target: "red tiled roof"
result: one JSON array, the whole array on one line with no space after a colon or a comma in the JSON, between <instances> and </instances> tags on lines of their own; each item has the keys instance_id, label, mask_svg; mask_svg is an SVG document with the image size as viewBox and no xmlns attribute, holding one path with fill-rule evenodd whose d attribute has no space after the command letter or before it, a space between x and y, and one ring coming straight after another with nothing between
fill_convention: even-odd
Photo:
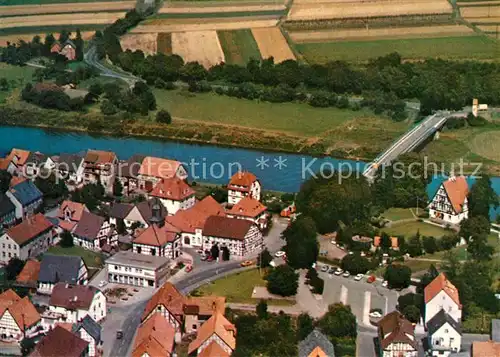
<instances>
[{"instance_id":1,"label":"red tiled roof","mask_svg":"<svg viewBox=\"0 0 500 357\"><path fill-rule=\"evenodd\" d=\"M9 166L10 162L8 158L0 158L0 170L7 170Z\"/></svg>"},{"instance_id":2,"label":"red tiled roof","mask_svg":"<svg viewBox=\"0 0 500 357\"><path fill-rule=\"evenodd\" d=\"M65 211L69 211L71 215L70 219L74 221L80 221L81 218L84 211L88 211L85 205L81 203L75 202L68 200L64 200L66 201L63 201L58 211L58 218L63 219L65 219Z\"/></svg>"},{"instance_id":3,"label":"red tiled roof","mask_svg":"<svg viewBox=\"0 0 500 357\"><path fill-rule=\"evenodd\" d=\"M445 189L455 212L457 213L461 213L463 208L464 203L468 193L468 185L466 180L464 176L460 176L456 177L453 177L443 182L444 189Z\"/></svg>"},{"instance_id":4,"label":"red tiled roof","mask_svg":"<svg viewBox=\"0 0 500 357\"><path fill-rule=\"evenodd\" d=\"M173 200L180 201L184 200L194 195L195 192L185 181L178 178L171 178L167 179L162 179L153 189L150 194L150 196Z\"/></svg>"},{"instance_id":5,"label":"red tiled roof","mask_svg":"<svg viewBox=\"0 0 500 357\"><path fill-rule=\"evenodd\" d=\"M461 304L460 302L458 289L447 279L444 273L440 273L434 280L425 287L424 292L425 304L429 303L440 291L444 290L459 307L461 310Z\"/></svg>"},{"instance_id":6,"label":"red tiled roof","mask_svg":"<svg viewBox=\"0 0 500 357\"><path fill-rule=\"evenodd\" d=\"M89 342L85 341L73 333L60 326L57 326L44 337L40 341L35 347L34 352L29 356L38 357L80 357L88 346Z\"/></svg>"},{"instance_id":7,"label":"red tiled roof","mask_svg":"<svg viewBox=\"0 0 500 357\"><path fill-rule=\"evenodd\" d=\"M228 214L252 218L255 218L261 214L266 211L267 207L261 203L250 196L246 196L237 203L229 210Z\"/></svg>"},{"instance_id":8,"label":"red tiled roof","mask_svg":"<svg viewBox=\"0 0 500 357\"><path fill-rule=\"evenodd\" d=\"M40 270L41 263L39 261L30 259L26 263L24 267L15 280L19 283L37 283Z\"/></svg>"},{"instance_id":9,"label":"red tiled roof","mask_svg":"<svg viewBox=\"0 0 500 357\"><path fill-rule=\"evenodd\" d=\"M29 151L13 148L9 155L7 157L8 162L13 162L15 156L17 159L16 165L22 166L22 165L26 164L26 162L30 154L30 151Z\"/></svg>"},{"instance_id":10,"label":"red tiled roof","mask_svg":"<svg viewBox=\"0 0 500 357\"><path fill-rule=\"evenodd\" d=\"M203 200L196 202L194 206L187 210L178 210L175 215L166 218L166 222L178 228L181 232L194 233L196 229L203 229L207 218L214 215L225 216L225 212L221 205L214 200L212 196L206 196Z\"/></svg>"},{"instance_id":11,"label":"red tiled roof","mask_svg":"<svg viewBox=\"0 0 500 357\"><path fill-rule=\"evenodd\" d=\"M414 327L409 321L405 319L401 313L397 311L393 311L382 318L378 324L381 339L380 343L382 348L385 349L393 343L406 343L410 345L415 349L417 348L417 344L414 333ZM413 339L412 339L407 335L413 336Z\"/></svg>"},{"instance_id":12,"label":"red tiled roof","mask_svg":"<svg viewBox=\"0 0 500 357\"><path fill-rule=\"evenodd\" d=\"M234 350L236 343L236 330L235 326L228 321L222 314L216 313L200 326L196 339L189 344L188 351L189 354L196 350L211 336L215 334L231 348L231 350Z\"/></svg>"},{"instance_id":13,"label":"red tiled roof","mask_svg":"<svg viewBox=\"0 0 500 357\"><path fill-rule=\"evenodd\" d=\"M0 317L3 316L6 311L8 311L22 332L26 327L27 329L42 319L36 309L31 302L28 297L20 298L13 290L9 289L0 295Z\"/></svg>"},{"instance_id":14,"label":"red tiled roof","mask_svg":"<svg viewBox=\"0 0 500 357\"><path fill-rule=\"evenodd\" d=\"M232 176L228 185L241 186L250 188L253 182L257 181L257 179L255 175L247 171L240 171Z\"/></svg>"},{"instance_id":15,"label":"red tiled roof","mask_svg":"<svg viewBox=\"0 0 500 357\"><path fill-rule=\"evenodd\" d=\"M44 233L52 228L52 224L43 214L39 213L35 215L27 218L19 224L7 230L7 235L14 240L17 244L22 245L34 238Z\"/></svg>"},{"instance_id":16,"label":"red tiled roof","mask_svg":"<svg viewBox=\"0 0 500 357\"><path fill-rule=\"evenodd\" d=\"M161 313L156 312L150 318L141 324L138 329L136 338L134 342L134 348L132 353L132 357L141 357L146 354L152 357L168 356L173 353L175 330L174 328Z\"/></svg>"},{"instance_id":17,"label":"red tiled roof","mask_svg":"<svg viewBox=\"0 0 500 357\"><path fill-rule=\"evenodd\" d=\"M213 341L210 344L202 350L197 356L200 357L229 357L230 355L227 351L222 348L217 342Z\"/></svg>"},{"instance_id":18,"label":"red tiled roof","mask_svg":"<svg viewBox=\"0 0 500 357\"><path fill-rule=\"evenodd\" d=\"M62 229L68 231L68 232L72 232L78 222L69 221L63 220L59 220L58 226Z\"/></svg>"},{"instance_id":19,"label":"red tiled roof","mask_svg":"<svg viewBox=\"0 0 500 357\"><path fill-rule=\"evenodd\" d=\"M164 178L164 179L176 177L179 169L182 164L178 161L148 156L144 158L144 159L139 170L139 175L141 175L159 178Z\"/></svg>"},{"instance_id":20,"label":"red tiled roof","mask_svg":"<svg viewBox=\"0 0 500 357\"><path fill-rule=\"evenodd\" d=\"M490 341L473 341L471 351L472 352L471 357L500 357L500 343L489 340Z\"/></svg>"},{"instance_id":21,"label":"red tiled roof","mask_svg":"<svg viewBox=\"0 0 500 357\"><path fill-rule=\"evenodd\" d=\"M177 318L183 315L183 309L185 298L177 289L172 283L166 282L153 296L148 302L146 306L143 314L142 319L143 320L158 306L163 305L167 309Z\"/></svg>"},{"instance_id":22,"label":"red tiled roof","mask_svg":"<svg viewBox=\"0 0 500 357\"><path fill-rule=\"evenodd\" d=\"M85 156L84 161L87 162L94 164L112 164L116 158L116 154L113 152L104 151L96 150L88 150L88 151Z\"/></svg>"},{"instance_id":23,"label":"red tiled roof","mask_svg":"<svg viewBox=\"0 0 500 357\"><path fill-rule=\"evenodd\" d=\"M54 286L49 304L53 306L63 307L69 310L84 309L88 309L93 301L94 297L99 291L97 288L89 285L72 285L64 283L58 283Z\"/></svg>"},{"instance_id":24,"label":"red tiled roof","mask_svg":"<svg viewBox=\"0 0 500 357\"><path fill-rule=\"evenodd\" d=\"M219 296L204 296L200 297L186 297L184 309L187 310L191 310L192 307L195 307L196 313L197 314L205 316L210 316L215 313L219 313L224 314L225 310L225 304L226 298Z\"/></svg>"},{"instance_id":25,"label":"red tiled roof","mask_svg":"<svg viewBox=\"0 0 500 357\"><path fill-rule=\"evenodd\" d=\"M206 236L243 240L248 232L254 224L254 223L248 220L233 218L224 217L218 216L211 216L207 218L207 219L203 228L203 235Z\"/></svg>"},{"instance_id":26,"label":"red tiled roof","mask_svg":"<svg viewBox=\"0 0 500 357\"><path fill-rule=\"evenodd\" d=\"M142 244L161 247L166 245L167 243L172 242L179 238L178 233L170 231L165 227L158 227L155 223L146 229L141 232L133 241L133 243Z\"/></svg>"},{"instance_id":27,"label":"red tiled roof","mask_svg":"<svg viewBox=\"0 0 500 357\"><path fill-rule=\"evenodd\" d=\"M86 212L84 211L81 218L76 227L73 233L79 237L84 238L88 240L93 240L98 238L99 232L105 221L105 218L94 214L90 212Z\"/></svg>"}]
</instances>

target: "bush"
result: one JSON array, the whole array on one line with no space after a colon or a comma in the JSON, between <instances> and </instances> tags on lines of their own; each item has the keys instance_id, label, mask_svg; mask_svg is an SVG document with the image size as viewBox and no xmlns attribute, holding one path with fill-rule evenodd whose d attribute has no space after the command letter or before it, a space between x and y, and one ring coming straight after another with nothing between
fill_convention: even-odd
<instances>
[{"instance_id":1,"label":"bush","mask_svg":"<svg viewBox=\"0 0 500 357\"><path fill-rule=\"evenodd\" d=\"M448 118L445 125L446 128L452 130L461 128L465 126L466 122L467 121L462 118Z\"/></svg>"},{"instance_id":2,"label":"bush","mask_svg":"<svg viewBox=\"0 0 500 357\"><path fill-rule=\"evenodd\" d=\"M388 283L391 288L395 288L397 289L401 288L405 288L409 286L411 282L411 269L405 265L397 264L390 264L386 269L384 274L384 278Z\"/></svg>"},{"instance_id":3,"label":"bush","mask_svg":"<svg viewBox=\"0 0 500 357\"><path fill-rule=\"evenodd\" d=\"M117 113L118 111L118 109L110 100L106 99L101 103L100 108L101 112L105 115L113 115Z\"/></svg>"},{"instance_id":4,"label":"bush","mask_svg":"<svg viewBox=\"0 0 500 357\"><path fill-rule=\"evenodd\" d=\"M471 112L467 117L467 121L469 125L474 127L477 126L483 126L489 123L488 122L485 118L484 118L480 116L475 117Z\"/></svg>"},{"instance_id":5,"label":"bush","mask_svg":"<svg viewBox=\"0 0 500 357\"><path fill-rule=\"evenodd\" d=\"M161 110L157 112L156 117L156 122L164 124L171 124L172 120L172 118L169 112L165 110Z\"/></svg>"},{"instance_id":6,"label":"bush","mask_svg":"<svg viewBox=\"0 0 500 357\"><path fill-rule=\"evenodd\" d=\"M271 271L267 277L267 288L270 293L279 295L284 296L291 296L297 294L298 285L298 281L299 275L295 273L294 269L287 265L281 265Z\"/></svg>"}]
</instances>

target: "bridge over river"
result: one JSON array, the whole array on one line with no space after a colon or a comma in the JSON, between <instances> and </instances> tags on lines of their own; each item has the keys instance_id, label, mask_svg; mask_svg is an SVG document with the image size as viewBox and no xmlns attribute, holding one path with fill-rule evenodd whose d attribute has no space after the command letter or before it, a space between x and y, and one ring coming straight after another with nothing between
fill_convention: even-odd
<instances>
[{"instance_id":1,"label":"bridge over river","mask_svg":"<svg viewBox=\"0 0 500 357\"><path fill-rule=\"evenodd\" d=\"M410 130L398 139L386 150L379 155L375 160L368 164L362 174L370 181L375 180L375 174L380 166L388 165L395 160L401 155L411 151L420 145L442 127L448 118L453 117L466 117L468 113L464 112L439 111L425 118Z\"/></svg>"}]
</instances>

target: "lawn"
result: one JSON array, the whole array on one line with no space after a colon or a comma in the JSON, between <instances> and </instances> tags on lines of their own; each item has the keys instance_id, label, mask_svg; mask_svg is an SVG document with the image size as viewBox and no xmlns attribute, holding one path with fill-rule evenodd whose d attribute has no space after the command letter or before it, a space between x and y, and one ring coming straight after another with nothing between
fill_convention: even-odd
<instances>
[{"instance_id":1,"label":"lawn","mask_svg":"<svg viewBox=\"0 0 500 357\"><path fill-rule=\"evenodd\" d=\"M402 236L409 237L415 235L419 231L421 236L433 236L438 238L448 233L446 230L440 227L430 224L423 222L416 221L414 222L410 222L398 224L395 224L391 227L381 229L387 233L387 234L395 236L404 235Z\"/></svg>"},{"instance_id":2,"label":"lawn","mask_svg":"<svg viewBox=\"0 0 500 357\"><path fill-rule=\"evenodd\" d=\"M82 248L78 246L74 246L70 248L64 248L60 246L53 246L46 252L51 254L58 255L81 256L87 266L93 268L100 268L103 266L104 258L101 254L88 250Z\"/></svg>"},{"instance_id":3,"label":"lawn","mask_svg":"<svg viewBox=\"0 0 500 357\"><path fill-rule=\"evenodd\" d=\"M226 63L231 64L235 64L246 65L251 58L260 59L261 55L255 40L250 29L241 29L243 30L225 31L218 31L218 35L225 57Z\"/></svg>"},{"instance_id":4,"label":"lawn","mask_svg":"<svg viewBox=\"0 0 500 357\"><path fill-rule=\"evenodd\" d=\"M406 208L390 208L383 213L382 216L383 217L392 221L396 221L406 219L412 219L416 217L412 214L412 209Z\"/></svg>"},{"instance_id":5,"label":"lawn","mask_svg":"<svg viewBox=\"0 0 500 357\"><path fill-rule=\"evenodd\" d=\"M9 96L10 92L15 88L22 88L26 83L31 81L35 68L27 66L22 67L9 65L4 63L0 63L0 78L6 78L9 82L9 90L5 91L0 91L0 103Z\"/></svg>"},{"instance_id":6,"label":"lawn","mask_svg":"<svg viewBox=\"0 0 500 357\"><path fill-rule=\"evenodd\" d=\"M313 63L324 63L335 60L343 60L355 62L364 62L370 59L385 55L397 51L404 59L412 59L437 58L437 57L457 60L462 59L493 60L500 58L500 45L492 39L481 36L466 36L462 37L432 38L365 41L353 41L297 44L297 48L304 56L307 61Z\"/></svg>"},{"instance_id":7,"label":"lawn","mask_svg":"<svg viewBox=\"0 0 500 357\"><path fill-rule=\"evenodd\" d=\"M300 103L274 103L254 101L219 95L214 93L202 94L194 94L184 90L167 91L155 89L154 91L159 109L166 109L175 117L212 123L225 124L283 132L304 136L312 136L324 134L325 131L334 129L351 120L358 119L363 122L374 115L368 111L362 110L358 111L344 110L336 108L316 108Z\"/></svg>"},{"instance_id":8,"label":"lawn","mask_svg":"<svg viewBox=\"0 0 500 357\"><path fill-rule=\"evenodd\" d=\"M121 0L0 0L0 6L17 5L39 5L46 4L77 3L93 2L112 1L123 1Z\"/></svg>"},{"instance_id":9,"label":"lawn","mask_svg":"<svg viewBox=\"0 0 500 357\"><path fill-rule=\"evenodd\" d=\"M259 273L259 269L251 269L224 277L202 286L195 291L203 295L210 295L225 296L227 302L234 303L246 303L250 304L257 303L258 299L251 298L254 286L266 286L266 282ZM268 300L268 304L277 305L293 305L295 301L276 299L278 300ZM264 275L264 270L261 274Z\"/></svg>"}]
</instances>

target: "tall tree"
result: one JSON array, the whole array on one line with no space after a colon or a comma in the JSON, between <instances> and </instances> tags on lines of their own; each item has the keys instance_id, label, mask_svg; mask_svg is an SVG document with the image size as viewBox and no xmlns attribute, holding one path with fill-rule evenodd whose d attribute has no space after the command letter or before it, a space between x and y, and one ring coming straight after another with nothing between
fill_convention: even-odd
<instances>
[{"instance_id":1,"label":"tall tree","mask_svg":"<svg viewBox=\"0 0 500 357\"><path fill-rule=\"evenodd\" d=\"M409 286L411 282L411 269L405 265L399 264L390 264L386 269L384 274L384 278L388 283L391 288L405 288Z\"/></svg>"},{"instance_id":2,"label":"tall tree","mask_svg":"<svg viewBox=\"0 0 500 357\"><path fill-rule=\"evenodd\" d=\"M306 313L303 313L298 316L297 321L297 340L300 341L304 340L314 329L314 321L310 315Z\"/></svg>"},{"instance_id":3,"label":"tall tree","mask_svg":"<svg viewBox=\"0 0 500 357\"><path fill-rule=\"evenodd\" d=\"M343 305L342 303L337 303L329 306L328 311L318 322L318 326L323 333L332 340L346 337L353 338L357 338L357 328L356 317L352 312L350 306Z\"/></svg>"},{"instance_id":4,"label":"tall tree","mask_svg":"<svg viewBox=\"0 0 500 357\"><path fill-rule=\"evenodd\" d=\"M0 170L0 194L4 193L9 189L10 183L12 176L8 171L4 170Z\"/></svg>"},{"instance_id":5,"label":"tall tree","mask_svg":"<svg viewBox=\"0 0 500 357\"><path fill-rule=\"evenodd\" d=\"M74 243L72 234L68 231L67 230L63 230L63 231L60 235L61 240L60 242L60 246L66 248L68 248L73 247Z\"/></svg>"},{"instance_id":6,"label":"tall tree","mask_svg":"<svg viewBox=\"0 0 500 357\"><path fill-rule=\"evenodd\" d=\"M488 235L490 231L490 223L487 217L480 215L474 216L468 218L461 221L460 226L460 236L464 238L466 241L470 241L470 239L479 236L484 235Z\"/></svg>"},{"instance_id":7,"label":"tall tree","mask_svg":"<svg viewBox=\"0 0 500 357\"><path fill-rule=\"evenodd\" d=\"M84 52L84 41L82 37L81 33L79 29L77 29L76 32L76 36L74 42L76 47L75 51L76 53L76 58L78 61L82 61L83 60Z\"/></svg>"},{"instance_id":8,"label":"tall tree","mask_svg":"<svg viewBox=\"0 0 500 357\"><path fill-rule=\"evenodd\" d=\"M123 186L121 182L118 178L115 178L113 185L113 194L118 197L121 197L123 194Z\"/></svg>"},{"instance_id":9,"label":"tall tree","mask_svg":"<svg viewBox=\"0 0 500 357\"><path fill-rule=\"evenodd\" d=\"M291 296L297 294L298 284L298 274L288 265L280 265L274 269L268 274L267 279L268 283L267 284L268 291L273 294L284 296Z\"/></svg>"},{"instance_id":10,"label":"tall tree","mask_svg":"<svg viewBox=\"0 0 500 357\"><path fill-rule=\"evenodd\" d=\"M256 312L259 319L267 319L268 317L268 306L266 301L264 300L260 300L256 307Z\"/></svg>"},{"instance_id":11,"label":"tall tree","mask_svg":"<svg viewBox=\"0 0 500 357\"><path fill-rule=\"evenodd\" d=\"M44 43L44 55L46 56L50 55L51 52L50 52L53 45L56 41L55 36L54 38L53 34L48 34L45 36Z\"/></svg>"},{"instance_id":12,"label":"tall tree","mask_svg":"<svg viewBox=\"0 0 500 357\"><path fill-rule=\"evenodd\" d=\"M10 280L15 280L17 276L22 270L25 264L26 263L22 260L16 257L12 258L11 258L5 268L7 280L12 281Z\"/></svg>"},{"instance_id":13,"label":"tall tree","mask_svg":"<svg viewBox=\"0 0 500 357\"><path fill-rule=\"evenodd\" d=\"M490 208L492 207L496 209L499 204L499 198L493 189L490 177L486 174L482 174L482 176L478 178L471 188L468 198L469 209L469 213L471 217L479 216L483 216L489 220L489 216Z\"/></svg>"},{"instance_id":14,"label":"tall tree","mask_svg":"<svg viewBox=\"0 0 500 357\"><path fill-rule=\"evenodd\" d=\"M317 240L316 226L312 218L307 216L301 215L287 227L283 233L283 237L286 241L286 245L284 249L287 254L287 263L291 266L296 269L311 267L314 262L316 262L319 251L319 244Z\"/></svg>"},{"instance_id":15,"label":"tall tree","mask_svg":"<svg viewBox=\"0 0 500 357\"><path fill-rule=\"evenodd\" d=\"M467 249L473 259L479 261L487 261L491 260L494 252L494 247L488 244L487 237L486 235L480 235L472 237L468 245Z\"/></svg>"}]
</instances>

